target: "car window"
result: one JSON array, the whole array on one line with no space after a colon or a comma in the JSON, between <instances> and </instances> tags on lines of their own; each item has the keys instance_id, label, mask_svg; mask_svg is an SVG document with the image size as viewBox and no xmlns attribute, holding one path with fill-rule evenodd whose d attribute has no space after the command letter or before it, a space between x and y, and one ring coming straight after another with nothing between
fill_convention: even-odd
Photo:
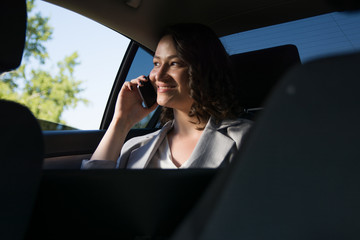
<instances>
[{"instance_id":1,"label":"car window","mask_svg":"<svg viewBox=\"0 0 360 240\"><path fill-rule=\"evenodd\" d=\"M299 51L300 57L303 63L313 59L339 53L351 52L360 50L360 12L348 13L343 13L335 12L332 13L271 26L222 37L221 39L229 54L233 54L245 52L272 47L287 44L292 44L296 45Z\"/></svg>"},{"instance_id":2,"label":"car window","mask_svg":"<svg viewBox=\"0 0 360 240\"><path fill-rule=\"evenodd\" d=\"M27 0L28 8L28 19L27 42L21 67L16 72L5 74L2 78L0 89L0 97L14 100L26 105L40 121L43 130L82 129L88 130L93 129L99 129L104 111L113 83L130 40L118 33L85 17L47 2L35 0Z\"/></svg>"},{"instance_id":3,"label":"car window","mask_svg":"<svg viewBox=\"0 0 360 240\"><path fill-rule=\"evenodd\" d=\"M149 75L149 74L153 67L153 55L151 54L143 48L139 47L137 51L131 66L129 70L129 72L126 78L126 82L136 78L141 75ZM155 111L153 111L146 117L141 121L139 123L135 124L133 128L144 128L148 125L147 124L153 115Z\"/></svg>"},{"instance_id":4,"label":"car window","mask_svg":"<svg viewBox=\"0 0 360 240\"><path fill-rule=\"evenodd\" d=\"M152 55L147 51L141 47L139 47L136 53L128 74L125 81L129 81L141 75L149 75L149 74L153 67L153 55Z\"/></svg>"}]
</instances>

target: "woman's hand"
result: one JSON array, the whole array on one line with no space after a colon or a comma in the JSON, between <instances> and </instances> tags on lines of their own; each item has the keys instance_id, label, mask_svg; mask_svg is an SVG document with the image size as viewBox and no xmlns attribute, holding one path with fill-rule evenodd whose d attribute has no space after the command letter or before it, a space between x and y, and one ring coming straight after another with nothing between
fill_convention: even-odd
<instances>
[{"instance_id":1,"label":"woman's hand","mask_svg":"<svg viewBox=\"0 0 360 240\"><path fill-rule=\"evenodd\" d=\"M117 98L113 119L113 122L121 122L121 125L130 129L132 126L141 120L157 107L157 104L154 104L151 108L147 109L142 106L142 100L137 89L137 85L142 85L140 81L149 81L143 76L139 76L138 78L134 79L129 82L125 82L122 87Z\"/></svg>"},{"instance_id":2,"label":"woman's hand","mask_svg":"<svg viewBox=\"0 0 360 240\"><path fill-rule=\"evenodd\" d=\"M147 81L144 76L140 76L140 77L124 83L117 98L114 115L112 121L109 126L105 134L91 158L91 160L109 160L116 161L121 151L123 144L128 133L131 128L134 124L138 122L146 116L158 106L155 104L149 109L142 107L142 100L139 94L137 89L137 85L140 84L141 85L140 81Z\"/></svg>"}]
</instances>

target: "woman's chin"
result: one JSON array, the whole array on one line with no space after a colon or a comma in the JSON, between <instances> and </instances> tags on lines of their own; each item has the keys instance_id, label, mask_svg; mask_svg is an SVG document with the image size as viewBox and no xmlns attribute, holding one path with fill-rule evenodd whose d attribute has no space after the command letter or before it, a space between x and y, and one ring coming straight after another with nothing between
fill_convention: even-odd
<instances>
[{"instance_id":1,"label":"woman's chin","mask_svg":"<svg viewBox=\"0 0 360 240\"><path fill-rule=\"evenodd\" d=\"M170 99L167 97L159 97L158 95L157 101L158 105L165 107L171 107L169 108L173 107L171 105L171 99Z\"/></svg>"},{"instance_id":2,"label":"woman's chin","mask_svg":"<svg viewBox=\"0 0 360 240\"><path fill-rule=\"evenodd\" d=\"M157 104L163 107L169 107L166 105L168 105L166 101L161 101L157 100Z\"/></svg>"}]
</instances>

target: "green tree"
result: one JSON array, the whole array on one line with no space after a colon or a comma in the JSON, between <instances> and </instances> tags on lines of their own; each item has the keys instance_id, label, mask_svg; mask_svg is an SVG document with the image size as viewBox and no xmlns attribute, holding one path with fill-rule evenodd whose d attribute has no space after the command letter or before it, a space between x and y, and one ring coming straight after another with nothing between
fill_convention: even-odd
<instances>
[{"instance_id":1,"label":"green tree","mask_svg":"<svg viewBox=\"0 0 360 240\"><path fill-rule=\"evenodd\" d=\"M53 29L49 24L49 18L42 16L40 12L33 13L35 7L34 0L27 0L28 21L25 46L22 65L16 70L2 75L0 85L0 98L12 100L22 103L28 107L38 119L65 124L65 121L61 119L62 113L67 109L76 107L79 102L87 104L88 100L79 97L79 93L85 90L81 87L82 81L74 79L74 73L75 67L79 64L77 52L72 53L61 61L57 63L56 73L51 73L42 69L44 65L49 58L46 48L43 44L52 39ZM32 68L28 69L30 65Z\"/></svg>"}]
</instances>

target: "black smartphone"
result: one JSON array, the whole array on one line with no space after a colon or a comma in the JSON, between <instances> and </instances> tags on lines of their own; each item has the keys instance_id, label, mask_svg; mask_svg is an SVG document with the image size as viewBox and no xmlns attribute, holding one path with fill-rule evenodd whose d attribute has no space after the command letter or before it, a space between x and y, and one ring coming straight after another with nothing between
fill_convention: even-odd
<instances>
[{"instance_id":1,"label":"black smartphone","mask_svg":"<svg viewBox=\"0 0 360 240\"><path fill-rule=\"evenodd\" d=\"M148 77L144 77L149 81L143 81L143 85L142 86L138 85L138 87L137 85L138 91L143 101L143 103L144 107L149 108L154 105L157 99L157 94L155 89L151 83Z\"/></svg>"}]
</instances>

